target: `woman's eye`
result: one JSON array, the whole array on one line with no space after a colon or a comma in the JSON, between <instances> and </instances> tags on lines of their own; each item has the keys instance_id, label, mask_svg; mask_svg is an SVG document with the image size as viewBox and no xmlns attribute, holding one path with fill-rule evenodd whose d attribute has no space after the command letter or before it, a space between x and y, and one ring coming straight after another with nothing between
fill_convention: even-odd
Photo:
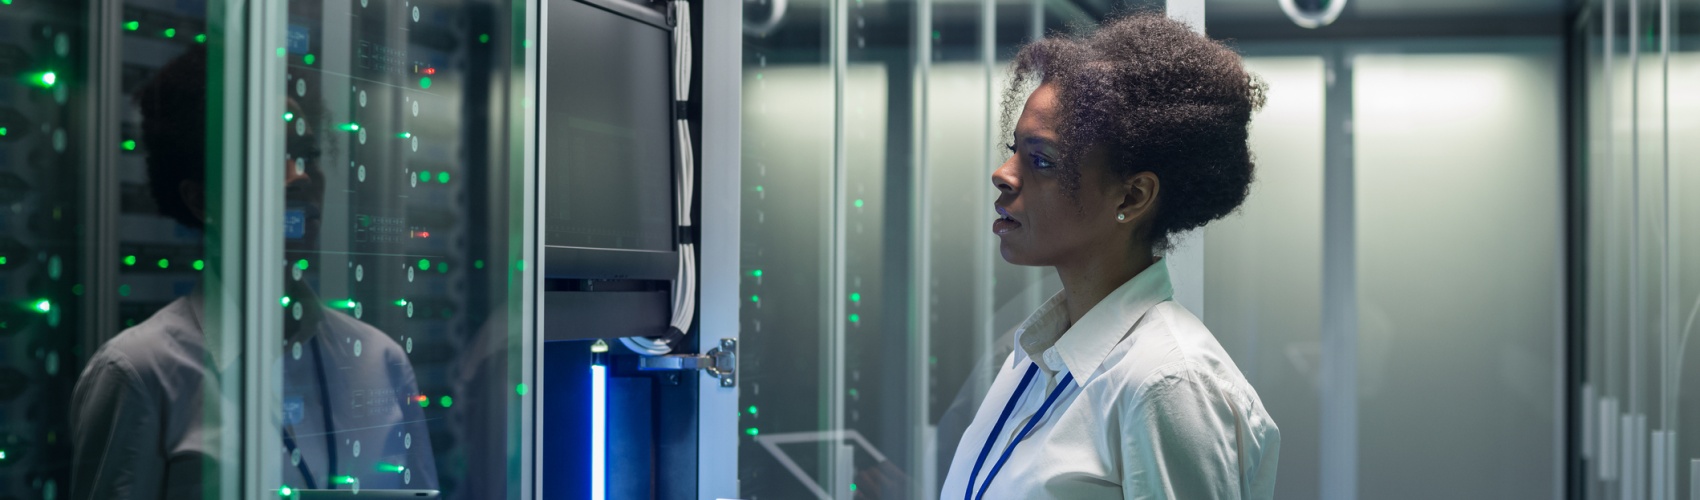
<instances>
[{"instance_id":1,"label":"woman's eye","mask_svg":"<svg viewBox=\"0 0 1700 500\"><path fill-rule=\"evenodd\" d=\"M1032 162L1035 169L1046 169L1054 167L1054 163L1038 155L1032 155Z\"/></svg>"}]
</instances>

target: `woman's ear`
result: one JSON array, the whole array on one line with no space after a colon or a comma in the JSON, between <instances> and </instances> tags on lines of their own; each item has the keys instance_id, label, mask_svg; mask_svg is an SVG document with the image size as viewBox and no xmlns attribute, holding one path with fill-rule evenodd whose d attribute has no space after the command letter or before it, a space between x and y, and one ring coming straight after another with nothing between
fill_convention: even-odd
<instances>
[{"instance_id":1,"label":"woman's ear","mask_svg":"<svg viewBox=\"0 0 1700 500\"><path fill-rule=\"evenodd\" d=\"M1122 199L1117 208L1117 221L1124 223L1144 224L1155 216L1158 198L1160 194L1160 183L1158 177L1150 171L1141 171L1127 178L1124 182L1122 188Z\"/></svg>"}]
</instances>

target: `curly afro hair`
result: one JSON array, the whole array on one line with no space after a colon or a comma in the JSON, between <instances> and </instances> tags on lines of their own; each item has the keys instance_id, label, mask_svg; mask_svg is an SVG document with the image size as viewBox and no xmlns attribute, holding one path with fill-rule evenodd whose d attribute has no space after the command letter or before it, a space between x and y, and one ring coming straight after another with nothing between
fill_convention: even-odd
<instances>
[{"instance_id":1,"label":"curly afro hair","mask_svg":"<svg viewBox=\"0 0 1700 500\"><path fill-rule=\"evenodd\" d=\"M1113 178L1122 179L1146 170L1158 176L1160 187L1156 216L1148 230L1154 251L1165 252L1173 245L1172 236L1198 227L1233 212L1246 198L1253 175L1253 159L1247 143L1249 118L1264 102L1265 85L1246 69L1233 50L1192 30L1184 24L1155 13L1141 12L1110 20L1092 32L1074 36L1045 38L1025 46L1012 62L1010 83L1004 91L1002 123L1007 133L1013 125L1013 119L1031 88L1041 83L1054 85L1060 110L1058 129L1064 186L1071 191L1079 190L1079 160L1096 147L1104 150Z\"/></svg>"}]
</instances>

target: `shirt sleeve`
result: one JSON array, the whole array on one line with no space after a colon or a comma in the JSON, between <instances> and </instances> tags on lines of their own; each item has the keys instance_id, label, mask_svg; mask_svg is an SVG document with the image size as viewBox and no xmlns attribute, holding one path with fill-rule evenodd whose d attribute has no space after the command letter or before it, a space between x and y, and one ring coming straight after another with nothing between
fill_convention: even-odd
<instances>
[{"instance_id":1,"label":"shirt sleeve","mask_svg":"<svg viewBox=\"0 0 1700 500\"><path fill-rule=\"evenodd\" d=\"M1129 405L1119 410L1122 429L1120 449L1124 498L1131 500L1186 499L1241 499L1234 409L1207 376L1183 366L1160 371L1138 387Z\"/></svg>"},{"instance_id":2,"label":"shirt sleeve","mask_svg":"<svg viewBox=\"0 0 1700 500\"><path fill-rule=\"evenodd\" d=\"M85 372L74 390L71 417L73 455L71 499L154 499L160 495L166 462L160 455L161 409L146 393L134 369L123 359L103 359L99 355Z\"/></svg>"}]
</instances>

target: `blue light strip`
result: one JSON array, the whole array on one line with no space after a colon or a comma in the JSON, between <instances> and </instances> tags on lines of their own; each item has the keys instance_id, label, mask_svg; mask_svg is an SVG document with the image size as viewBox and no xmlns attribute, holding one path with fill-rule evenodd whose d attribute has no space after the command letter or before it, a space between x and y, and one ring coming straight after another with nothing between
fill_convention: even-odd
<instances>
[{"instance_id":1,"label":"blue light strip","mask_svg":"<svg viewBox=\"0 0 1700 500\"><path fill-rule=\"evenodd\" d=\"M607 366L594 363L591 367L592 372L591 423L591 500L606 500L606 466L605 462L606 444L606 390Z\"/></svg>"}]
</instances>

